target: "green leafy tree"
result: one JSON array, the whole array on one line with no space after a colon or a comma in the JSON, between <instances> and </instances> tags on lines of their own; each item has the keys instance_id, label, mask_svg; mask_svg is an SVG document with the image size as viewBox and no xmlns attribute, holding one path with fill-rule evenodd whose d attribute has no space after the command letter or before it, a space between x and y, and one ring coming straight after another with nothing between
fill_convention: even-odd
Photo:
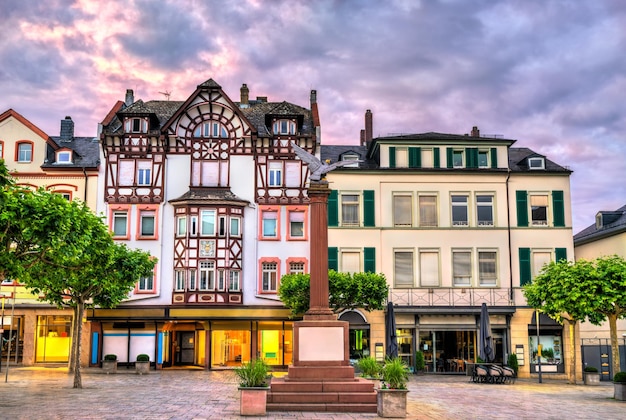
<instances>
[{"instance_id":1,"label":"green leafy tree","mask_svg":"<svg viewBox=\"0 0 626 420\"><path fill-rule=\"evenodd\" d=\"M336 313L351 309L360 308L370 311L375 310L382 310L388 295L388 286L384 275L373 273L341 273L329 269L329 307ZM310 299L310 274L288 274L281 277L281 282L278 292L280 298L286 307L290 309L294 317L301 316L309 309Z\"/></svg>"},{"instance_id":2,"label":"green leafy tree","mask_svg":"<svg viewBox=\"0 0 626 420\"><path fill-rule=\"evenodd\" d=\"M74 372L74 388L82 388L80 365L82 322L86 306L93 305L106 308L114 307L127 297L140 277L151 275L156 261L146 252L128 249L125 245L114 242L107 226L84 203L66 200L60 195L47 192L41 189L34 191L16 186L0 161L0 243L4 250L0 254L0 278L18 279L36 294L43 295L43 300L59 307L70 307L74 313L73 337L69 368Z\"/></svg>"},{"instance_id":3,"label":"green leafy tree","mask_svg":"<svg viewBox=\"0 0 626 420\"><path fill-rule=\"evenodd\" d=\"M569 372L570 381L575 383L575 323L587 321L599 326L608 319L612 352L612 368L615 373L620 371L619 349L617 339L617 320L626 316L626 263L623 258L614 255L597 258L594 262L582 259L575 262L563 261L548 263L532 282L524 287L523 291L529 306L540 309L558 322L568 321L571 339L570 346L571 362Z\"/></svg>"}]
</instances>

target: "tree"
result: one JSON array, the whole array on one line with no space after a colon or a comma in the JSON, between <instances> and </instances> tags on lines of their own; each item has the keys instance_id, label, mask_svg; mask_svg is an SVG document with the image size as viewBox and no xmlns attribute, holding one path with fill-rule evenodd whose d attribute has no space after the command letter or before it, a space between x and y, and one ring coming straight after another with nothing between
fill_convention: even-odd
<instances>
[{"instance_id":1,"label":"tree","mask_svg":"<svg viewBox=\"0 0 626 420\"><path fill-rule=\"evenodd\" d=\"M388 288L385 276L381 274L371 273L340 273L329 269L329 307L336 313L349 309L362 308L368 311L377 310L382 310L388 295ZM278 294L285 306L291 310L293 316L301 316L309 309L310 297L310 274L288 274L282 276Z\"/></svg>"},{"instance_id":2,"label":"tree","mask_svg":"<svg viewBox=\"0 0 626 420\"><path fill-rule=\"evenodd\" d=\"M574 327L577 322L587 320L595 325L600 325L608 319L610 330L612 353L612 368L614 373L620 372L620 364L616 320L626 316L626 263L623 258L615 255L597 258L594 262L582 259L575 262L561 261L547 264L532 282L524 287L523 292L530 307L539 308L545 313L559 322L565 321L569 322L571 338L570 349L572 356L569 375L575 384L575 352Z\"/></svg>"},{"instance_id":3,"label":"tree","mask_svg":"<svg viewBox=\"0 0 626 420\"><path fill-rule=\"evenodd\" d=\"M8 177L4 165L0 161L0 242L4 250L0 254L0 278L17 279L36 294L43 294L43 300L59 307L72 307L74 314L73 336L69 367L74 373L74 388L82 388L80 365L82 323L85 307L91 305L107 308L113 307L126 298L140 277L151 275L156 262L146 252L128 249L125 245L115 243L106 225L83 203L76 201L69 202L61 196L39 189L34 191L16 186Z\"/></svg>"}]
</instances>

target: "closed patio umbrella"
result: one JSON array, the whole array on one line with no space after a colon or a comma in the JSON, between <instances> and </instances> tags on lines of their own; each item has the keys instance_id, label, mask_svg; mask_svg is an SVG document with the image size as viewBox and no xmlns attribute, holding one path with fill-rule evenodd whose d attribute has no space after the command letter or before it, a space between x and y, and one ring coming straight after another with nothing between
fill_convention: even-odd
<instances>
[{"instance_id":1,"label":"closed patio umbrella","mask_svg":"<svg viewBox=\"0 0 626 420\"><path fill-rule=\"evenodd\" d=\"M394 310L393 303L390 301L387 306L386 331L386 354L388 358L394 358L398 356L398 347L396 331L396 326Z\"/></svg>"},{"instance_id":2,"label":"closed patio umbrella","mask_svg":"<svg viewBox=\"0 0 626 420\"><path fill-rule=\"evenodd\" d=\"M479 356L483 361L488 363L492 362L495 358L495 351L494 349L492 332L490 324L489 315L486 303L483 303L481 309L479 329L480 341L479 352Z\"/></svg>"}]
</instances>

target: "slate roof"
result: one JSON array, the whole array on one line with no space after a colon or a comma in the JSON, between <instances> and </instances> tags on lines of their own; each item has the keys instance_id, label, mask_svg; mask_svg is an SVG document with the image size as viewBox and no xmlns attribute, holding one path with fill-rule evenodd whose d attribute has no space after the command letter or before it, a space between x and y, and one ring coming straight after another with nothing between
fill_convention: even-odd
<instances>
[{"instance_id":1,"label":"slate roof","mask_svg":"<svg viewBox=\"0 0 626 420\"><path fill-rule=\"evenodd\" d=\"M574 236L574 246L581 245L603 238L615 235L621 233L626 233L626 205L625 205L615 211L600 211L599 213L602 219L602 225L599 229L596 224L596 222L575 235Z\"/></svg>"},{"instance_id":2,"label":"slate roof","mask_svg":"<svg viewBox=\"0 0 626 420\"><path fill-rule=\"evenodd\" d=\"M57 136L55 137L50 137L50 141L54 142L54 146L48 143L46 149L46 158L44 162L40 167L44 169L76 168L94 169L98 167L100 163L99 148L99 143L97 138L91 137L75 137L70 141L62 141L61 137ZM56 163L55 151L60 148L67 148L73 150L73 163L61 164Z\"/></svg>"},{"instance_id":3,"label":"slate roof","mask_svg":"<svg viewBox=\"0 0 626 420\"><path fill-rule=\"evenodd\" d=\"M358 164L360 169L375 169L379 167L375 160L367 158L367 146L361 146L323 145L321 146L320 157L322 162L328 160L332 163L342 160L342 157L346 154L357 154L360 160L365 161Z\"/></svg>"},{"instance_id":4,"label":"slate roof","mask_svg":"<svg viewBox=\"0 0 626 420\"><path fill-rule=\"evenodd\" d=\"M191 189L178 198L169 200L169 203L201 204L209 202L213 204L229 204L243 207L250 203L249 201L238 197L228 189L224 188L191 188Z\"/></svg>"},{"instance_id":5,"label":"slate roof","mask_svg":"<svg viewBox=\"0 0 626 420\"><path fill-rule=\"evenodd\" d=\"M395 142L406 142L414 140L422 141L426 140L430 140L438 142L466 142L470 143L483 142L503 142L513 144L516 140L497 137L476 137L465 134L460 135L458 134L451 134L435 132L422 133L404 134L374 138L371 143L380 142L386 142L390 141Z\"/></svg>"},{"instance_id":6,"label":"slate roof","mask_svg":"<svg viewBox=\"0 0 626 420\"><path fill-rule=\"evenodd\" d=\"M530 149L526 148L515 148L511 147L509 150L509 167L514 172L554 172L571 173L572 171L565 167L559 165L542 155L537 153ZM535 169L529 169L527 162L529 157L544 157L545 161L545 169L541 170Z\"/></svg>"}]
</instances>

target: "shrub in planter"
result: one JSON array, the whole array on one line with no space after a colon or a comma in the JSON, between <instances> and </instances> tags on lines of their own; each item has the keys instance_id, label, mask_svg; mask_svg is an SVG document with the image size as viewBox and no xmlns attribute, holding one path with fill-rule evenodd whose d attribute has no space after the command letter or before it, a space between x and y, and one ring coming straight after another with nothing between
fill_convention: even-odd
<instances>
[{"instance_id":1,"label":"shrub in planter","mask_svg":"<svg viewBox=\"0 0 626 420\"><path fill-rule=\"evenodd\" d=\"M268 375L269 367L262 359L256 359L244 364L240 367L236 367L234 371L240 381L240 387L244 388L257 387L267 387L269 383L270 375Z\"/></svg>"},{"instance_id":2,"label":"shrub in planter","mask_svg":"<svg viewBox=\"0 0 626 420\"><path fill-rule=\"evenodd\" d=\"M598 369L592 366L585 366L584 371L584 372L589 373L597 373L598 371Z\"/></svg>"},{"instance_id":3,"label":"shrub in planter","mask_svg":"<svg viewBox=\"0 0 626 420\"><path fill-rule=\"evenodd\" d=\"M107 373L113 373L117 371L117 356L114 354L106 354L103 358L102 367L103 371Z\"/></svg>"},{"instance_id":4,"label":"shrub in planter","mask_svg":"<svg viewBox=\"0 0 626 420\"><path fill-rule=\"evenodd\" d=\"M514 370L516 376L517 376L519 368L519 364L518 362L517 355L513 353L509 355L507 361L507 365Z\"/></svg>"},{"instance_id":5,"label":"shrub in planter","mask_svg":"<svg viewBox=\"0 0 626 420\"><path fill-rule=\"evenodd\" d=\"M150 359L149 355L145 354L138 354L136 360L138 362L149 362L150 360Z\"/></svg>"},{"instance_id":6,"label":"shrub in planter","mask_svg":"<svg viewBox=\"0 0 626 420\"><path fill-rule=\"evenodd\" d=\"M416 372L420 372L424 370L425 368L425 359L424 354L421 350L416 352L415 364Z\"/></svg>"},{"instance_id":7,"label":"shrub in planter","mask_svg":"<svg viewBox=\"0 0 626 420\"><path fill-rule=\"evenodd\" d=\"M106 361L117 361L117 356L114 354L105 354L103 360Z\"/></svg>"},{"instance_id":8,"label":"shrub in planter","mask_svg":"<svg viewBox=\"0 0 626 420\"><path fill-rule=\"evenodd\" d=\"M409 369L408 367L401 358L393 358L386 360L381 370L381 378L383 382L382 389L406 389L408 380Z\"/></svg>"},{"instance_id":9,"label":"shrub in planter","mask_svg":"<svg viewBox=\"0 0 626 420\"><path fill-rule=\"evenodd\" d=\"M149 373L150 369L150 359L149 355L145 354L139 354L136 358L135 369L138 374L140 374Z\"/></svg>"},{"instance_id":10,"label":"shrub in planter","mask_svg":"<svg viewBox=\"0 0 626 420\"><path fill-rule=\"evenodd\" d=\"M584 383L587 385L599 385L600 381L600 375L597 368L596 368L592 366L585 366L584 371Z\"/></svg>"},{"instance_id":11,"label":"shrub in planter","mask_svg":"<svg viewBox=\"0 0 626 420\"><path fill-rule=\"evenodd\" d=\"M377 362L375 358L370 356L359 359L356 363L356 367L361 371L361 376L367 378L375 379L379 379L380 375L381 365Z\"/></svg>"},{"instance_id":12,"label":"shrub in planter","mask_svg":"<svg viewBox=\"0 0 626 420\"><path fill-rule=\"evenodd\" d=\"M613 379L614 385L614 399L622 401L626 401L626 372L619 372L615 374Z\"/></svg>"}]
</instances>

